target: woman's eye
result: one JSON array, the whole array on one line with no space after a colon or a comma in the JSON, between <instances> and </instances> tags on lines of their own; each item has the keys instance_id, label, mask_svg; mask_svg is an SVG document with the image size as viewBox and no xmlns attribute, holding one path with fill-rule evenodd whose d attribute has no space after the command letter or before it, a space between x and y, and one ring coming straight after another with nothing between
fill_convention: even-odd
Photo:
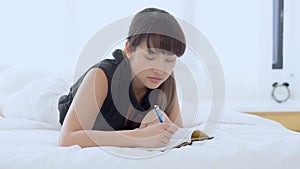
<instances>
[{"instance_id":1,"label":"woman's eye","mask_svg":"<svg viewBox=\"0 0 300 169\"><path fill-rule=\"evenodd\" d=\"M166 62L175 62L176 59L168 60L167 58Z\"/></svg>"},{"instance_id":2,"label":"woman's eye","mask_svg":"<svg viewBox=\"0 0 300 169\"><path fill-rule=\"evenodd\" d=\"M154 57L144 56L147 60L154 60L155 58Z\"/></svg>"}]
</instances>

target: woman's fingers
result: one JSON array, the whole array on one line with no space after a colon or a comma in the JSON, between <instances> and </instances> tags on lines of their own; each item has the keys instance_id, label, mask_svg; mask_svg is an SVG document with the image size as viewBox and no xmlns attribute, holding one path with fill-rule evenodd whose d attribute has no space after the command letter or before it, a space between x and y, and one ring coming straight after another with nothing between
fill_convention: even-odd
<instances>
[{"instance_id":1,"label":"woman's fingers","mask_svg":"<svg viewBox=\"0 0 300 169\"><path fill-rule=\"evenodd\" d=\"M154 109L150 111L149 111L145 117L143 119L141 123L140 128L142 128L153 125L159 123L160 123L160 122L155 110ZM164 111L161 110L161 112L163 116L162 115L164 122L164 123L173 124L173 123L169 118Z\"/></svg>"},{"instance_id":2,"label":"woman's fingers","mask_svg":"<svg viewBox=\"0 0 300 169\"><path fill-rule=\"evenodd\" d=\"M145 128L147 125L147 123L141 123L140 128Z\"/></svg>"},{"instance_id":3,"label":"woman's fingers","mask_svg":"<svg viewBox=\"0 0 300 169\"><path fill-rule=\"evenodd\" d=\"M164 146L170 142L170 140L175 132L177 131L179 127L173 124L165 123L156 123L158 124L151 125L139 130L140 135L141 133L141 138L145 139L148 141L143 141L144 146L149 147L159 147ZM140 126L143 127L143 125Z\"/></svg>"},{"instance_id":4,"label":"woman's fingers","mask_svg":"<svg viewBox=\"0 0 300 169\"><path fill-rule=\"evenodd\" d=\"M164 136L165 137L170 139L170 137L171 139L174 133L170 133L172 132L166 130L163 134Z\"/></svg>"},{"instance_id":5,"label":"woman's fingers","mask_svg":"<svg viewBox=\"0 0 300 169\"><path fill-rule=\"evenodd\" d=\"M173 123L169 124L171 123L161 123L163 124L163 128L168 131L172 133L176 132L179 128L178 126Z\"/></svg>"}]
</instances>

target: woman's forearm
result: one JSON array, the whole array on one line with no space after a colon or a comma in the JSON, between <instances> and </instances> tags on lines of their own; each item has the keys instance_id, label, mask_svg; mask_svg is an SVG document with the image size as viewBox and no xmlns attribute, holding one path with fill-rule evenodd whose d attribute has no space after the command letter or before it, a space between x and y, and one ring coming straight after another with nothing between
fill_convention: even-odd
<instances>
[{"instance_id":1,"label":"woman's forearm","mask_svg":"<svg viewBox=\"0 0 300 169\"><path fill-rule=\"evenodd\" d=\"M139 142L137 140L137 130L133 130L113 131L109 131L87 130L78 130L80 131L76 131L69 133L61 138L59 142L60 147L61 146L67 146L78 145L83 148L86 147L107 146L129 147L137 147Z\"/></svg>"}]
</instances>

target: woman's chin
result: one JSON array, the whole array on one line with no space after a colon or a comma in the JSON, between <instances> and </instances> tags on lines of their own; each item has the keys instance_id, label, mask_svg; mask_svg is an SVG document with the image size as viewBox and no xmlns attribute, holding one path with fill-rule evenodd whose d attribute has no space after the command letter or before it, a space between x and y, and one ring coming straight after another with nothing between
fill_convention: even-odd
<instances>
[{"instance_id":1,"label":"woman's chin","mask_svg":"<svg viewBox=\"0 0 300 169\"><path fill-rule=\"evenodd\" d=\"M145 86L149 89L156 89L162 84L160 83L156 84L148 84Z\"/></svg>"}]
</instances>

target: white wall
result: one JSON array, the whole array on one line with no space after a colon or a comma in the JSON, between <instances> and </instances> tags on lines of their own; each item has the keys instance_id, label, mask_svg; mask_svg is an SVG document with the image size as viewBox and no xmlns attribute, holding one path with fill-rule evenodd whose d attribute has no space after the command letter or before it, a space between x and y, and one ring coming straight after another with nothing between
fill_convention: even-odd
<instances>
[{"instance_id":1,"label":"white wall","mask_svg":"<svg viewBox=\"0 0 300 169\"><path fill-rule=\"evenodd\" d=\"M282 79L286 80L287 79L292 82L291 87L293 93L292 98L299 101L300 99L300 65L299 67L300 59L300 46L299 48L300 40L300 1L294 0L286 0L285 3L285 11L286 9L285 16L284 38L284 44L285 42L284 49L284 70L285 74L284 74Z\"/></svg>"},{"instance_id":2,"label":"white wall","mask_svg":"<svg viewBox=\"0 0 300 169\"><path fill-rule=\"evenodd\" d=\"M64 2L59 0L47 1L29 0L25 1L19 0L12 0L10 1L0 1L0 19L1 23L0 30L0 52L1 64L18 65L23 65L34 64L34 65L50 63L50 65L54 67L60 65L60 60L64 61L73 58L67 58L66 51L67 53L67 39L66 35L67 31L66 26L67 21L66 19Z\"/></svg>"},{"instance_id":3,"label":"white wall","mask_svg":"<svg viewBox=\"0 0 300 169\"><path fill-rule=\"evenodd\" d=\"M192 21L196 23L200 30L206 35L213 45L219 56L223 66L226 80L227 93L227 100L246 100L269 99L270 91L270 86L264 87L267 83L265 80L266 77L261 76L261 71L270 69L272 56L272 31L272 0L263 1L257 0L249 0L245 1L235 0L222 1L218 0L209 1L202 0L198 1L195 1L196 7L194 8L199 14L194 16Z\"/></svg>"},{"instance_id":4,"label":"white wall","mask_svg":"<svg viewBox=\"0 0 300 169\"><path fill-rule=\"evenodd\" d=\"M231 100L270 100L271 84L276 80L282 81L286 80L292 83L293 99L300 99L300 91L296 86L300 87L300 67L295 63L299 63L299 48L295 45L300 44L300 11L300 2L296 0L286 1L285 54L285 70L277 71L271 70L272 62L272 0L229 0L225 1L219 0L167 0L163 1L157 0L132 1L112 0L106 2L95 0L84 1L80 0L51 0L46 1L32 0L23 1L19 0L0 1L0 18L1 22L0 33L0 64L19 65L38 65L46 63L56 69L67 67L73 69L82 49L86 43L95 33L106 25L125 16L129 16L146 7L152 6L165 9L176 16L193 24L207 37L217 52L223 67L226 80L227 98ZM201 80L201 84L209 85L207 73ZM199 91L208 97L212 92L203 88ZM204 72L200 64L194 72ZM182 58L190 62L187 55Z\"/></svg>"}]
</instances>

